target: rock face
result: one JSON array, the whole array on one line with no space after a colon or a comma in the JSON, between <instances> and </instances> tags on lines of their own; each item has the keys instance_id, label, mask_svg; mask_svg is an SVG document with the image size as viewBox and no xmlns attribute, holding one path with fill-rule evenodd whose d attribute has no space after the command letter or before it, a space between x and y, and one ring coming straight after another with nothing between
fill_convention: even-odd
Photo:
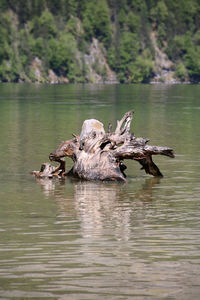
<instances>
[{"instance_id":1,"label":"rock face","mask_svg":"<svg viewBox=\"0 0 200 300\"><path fill-rule=\"evenodd\" d=\"M89 54L84 54L83 58L85 66L86 66L86 77L88 82L101 83L105 82L110 83L118 83L117 77L115 73L111 70L106 61L106 60L105 56L103 52L103 48L99 42L96 38L93 38L91 44L89 48Z\"/></svg>"},{"instance_id":2,"label":"rock face","mask_svg":"<svg viewBox=\"0 0 200 300\"><path fill-rule=\"evenodd\" d=\"M34 81L39 83L44 81L44 73L42 61L37 57L35 57L32 62L31 66L30 67L30 74L32 78L30 79L34 80Z\"/></svg>"},{"instance_id":3,"label":"rock face","mask_svg":"<svg viewBox=\"0 0 200 300\"><path fill-rule=\"evenodd\" d=\"M42 61L37 57L35 57L32 62L30 66L30 73L31 81L38 83L42 83L46 82L52 84L65 83L69 83L69 81L67 77L59 76L57 76L53 70L49 69L47 75L46 72L43 70L45 69Z\"/></svg>"},{"instance_id":4,"label":"rock face","mask_svg":"<svg viewBox=\"0 0 200 300\"><path fill-rule=\"evenodd\" d=\"M69 81L67 77L59 76L57 76L53 70L49 69L48 73L47 82L51 84L65 83L69 83Z\"/></svg>"},{"instance_id":5,"label":"rock face","mask_svg":"<svg viewBox=\"0 0 200 300\"><path fill-rule=\"evenodd\" d=\"M108 65L104 54L105 50L98 40L95 38L93 38L88 50L88 54L84 54L78 51L76 57L77 61L84 71L84 80L91 83L119 83L117 79L117 75L112 71ZM155 75L153 79L152 77L151 83L165 83L170 84L180 82L175 75L173 62L169 60L164 50L159 48L157 42L157 32L153 30L151 34L151 38L152 44L154 48L155 53L154 70ZM35 57L32 62L30 68L31 80L40 83L45 82L53 84L64 83L69 83L68 77L60 76L56 75L54 71L50 69L48 70L48 74L45 73L43 63L38 57Z\"/></svg>"},{"instance_id":6,"label":"rock face","mask_svg":"<svg viewBox=\"0 0 200 300\"><path fill-rule=\"evenodd\" d=\"M89 48L89 54L84 54L80 52L77 52L76 59L78 63L84 70L85 73L84 78L87 82L92 83L119 83L116 75L110 68L107 63L105 56L103 47L97 39L93 38ZM30 71L31 81L35 82L40 83L46 82L52 84L65 83L69 83L68 78L63 76L59 76L51 69L49 69L47 74L45 73L43 63L38 57L35 57L32 62L30 66Z\"/></svg>"},{"instance_id":7,"label":"rock face","mask_svg":"<svg viewBox=\"0 0 200 300\"><path fill-rule=\"evenodd\" d=\"M151 83L165 83L170 84L179 82L175 76L174 68L173 66L173 62L169 60L169 59L165 53L158 47L157 42L157 33L156 31L152 31L151 36L152 45L153 45L155 53L155 60L154 64L155 66L154 70L155 74L156 74L154 78L152 78Z\"/></svg>"}]
</instances>

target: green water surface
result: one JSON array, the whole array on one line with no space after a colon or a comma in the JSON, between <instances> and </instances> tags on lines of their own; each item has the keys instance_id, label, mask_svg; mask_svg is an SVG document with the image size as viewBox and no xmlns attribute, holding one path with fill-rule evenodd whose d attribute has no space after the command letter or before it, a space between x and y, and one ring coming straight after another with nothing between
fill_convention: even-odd
<instances>
[{"instance_id":1,"label":"green water surface","mask_svg":"<svg viewBox=\"0 0 200 300\"><path fill-rule=\"evenodd\" d=\"M64 299L87 300L168 299L199 300L200 288L200 155L200 85L44 85L22 84L0 84L0 299ZM145 174L135 161L127 161L127 184L87 182L68 179L64 181L54 180L36 180L29 173L33 170L39 170L41 163L48 161L48 154L55 149L61 141L71 138L72 133L79 134L84 120L90 118L96 118L104 123L106 130L109 122L113 123L113 128L126 111L135 110L132 128L135 135L150 138L149 144L172 147L177 157L173 158L155 156L155 161L164 175L164 179L157 179ZM67 159L67 168L73 164Z\"/></svg>"}]
</instances>

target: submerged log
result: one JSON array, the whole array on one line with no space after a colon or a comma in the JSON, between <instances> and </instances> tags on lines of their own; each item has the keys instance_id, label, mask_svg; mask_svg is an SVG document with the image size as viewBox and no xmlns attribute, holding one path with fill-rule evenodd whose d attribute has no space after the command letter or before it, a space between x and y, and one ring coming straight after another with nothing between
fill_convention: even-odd
<instances>
[{"instance_id":1,"label":"submerged log","mask_svg":"<svg viewBox=\"0 0 200 300\"><path fill-rule=\"evenodd\" d=\"M173 158L174 154L172 149L167 147L153 146L147 145L148 139L140 138L135 137L133 133L130 133L130 127L133 115L133 109L125 114L121 120L117 121L117 125L115 131L111 133L111 124L109 124L108 133L105 132L103 124L96 119L85 120L83 124L80 136L73 135L73 139L62 142L55 151L50 153L49 158L52 161L58 162L59 166L57 168L53 167L48 163L44 164L39 172L35 171L32 173L37 177L60 177L73 175L81 179L90 180L111 180L126 181L126 176L124 172L126 168L123 162L126 159L131 159L136 161L140 164L147 174L162 177L162 173L153 161L152 155L158 155L159 154ZM65 157L69 157L73 160L74 164L72 168L69 172L66 172L65 167Z\"/></svg>"}]
</instances>

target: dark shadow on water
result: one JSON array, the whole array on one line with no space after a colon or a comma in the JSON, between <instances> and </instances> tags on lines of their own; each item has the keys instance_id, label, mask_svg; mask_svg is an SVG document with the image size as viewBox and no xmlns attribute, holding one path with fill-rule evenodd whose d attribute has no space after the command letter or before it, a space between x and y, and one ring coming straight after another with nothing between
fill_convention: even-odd
<instances>
[{"instance_id":1,"label":"dark shadow on water","mask_svg":"<svg viewBox=\"0 0 200 300\"><path fill-rule=\"evenodd\" d=\"M150 202L152 201L153 193L153 189L156 185L160 184L161 180L161 178L159 177L152 177L154 178L149 178L145 180L146 181L142 184L142 188L136 191L136 197L141 201L145 203L146 202Z\"/></svg>"}]
</instances>

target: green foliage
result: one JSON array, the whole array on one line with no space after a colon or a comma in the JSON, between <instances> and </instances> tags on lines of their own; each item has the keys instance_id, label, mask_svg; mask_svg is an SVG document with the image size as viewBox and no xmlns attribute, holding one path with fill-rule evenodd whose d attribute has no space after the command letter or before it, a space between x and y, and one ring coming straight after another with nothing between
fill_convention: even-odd
<instances>
[{"instance_id":1,"label":"green foliage","mask_svg":"<svg viewBox=\"0 0 200 300\"><path fill-rule=\"evenodd\" d=\"M73 82L83 82L87 80L88 67L84 59L85 54L90 54L90 45L94 37L104 46L104 51L109 67L116 72L120 82L148 82L153 75L154 63L154 50L151 39L151 30L156 31L158 47L167 54L174 64L176 76L182 81L187 80L194 82L200 82L200 25L199 21L200 9L200 0L194 0L110 0L20 0L0 0L0 81L36 80L32 64L36 57L40 59L44 76L43 81L47 76L50 68L59 76L64 76ZM100 68L94 63L93 67L102 78L106 78L107 72L105 65Z\"/></svg>"},{"instance_id":2,"label":"green foliage","mask_svg":"<svg viewBox=\"0 0 200 300\"><path fill-rule=\"evenodd\" d=\"M157 23L158 24L164 22L165 22L168 17L168 9L165 3L165 1L161 0L157 2L156 6L153 6L150 12L150 15L152 19L152 21Z\"/></svg>"},{"instance_id":3,"label":"green foliage","mask_svg":"<svg viewBox=\"0 0 200 300\"><path fill-rule=\"evenodd\" d=\"M195 33L194 37L194 41L196 45L200 45L200 29Z\"/></svg>"},{"instance_id":4,"label":"green foliage","mask_svg":"<svg viewBox=\"0 0 200 300\"><path fill-rule=\"evenodd\" d=\"M176 69L175 73L178 78L182 81L186 81L185 80L187 76L187 70L183 63L179 63L176 68Z\"/></svg>"},{"instance_id":5,"label":"green foliage","mask_svg":"<svg viewBox=\"0 0 200 300\"><path fill-rule=\"evenodd\" d=\"M22 0L13 0L11 1L7 1L7 9L11 9L12 11L18 15L19 20L20 24L24 24L32 18L33 16L40 15L43 10L44 10L45 6L45 0L26 0L28 1Z\"/></svg>"},{"instance_id":6,"label":"green foliage","mask_svg":"<svg viewBox=\"0 0 200 300\"><path fill-rule=\"evenodd\" d=\"M177 36L172 40L170 42L167 49L167 53L171 59L175 62L177 61L181 61L181 64L180 62L178 63L176 71L176 75L182 80L186 77L187 73L189 76L191 81L195 82L200 80L200 36L199 31L197 31L192 40L192 38L189 31L185 35Z\"/></svg>"},{"instance_id":7,"label":"green foliage","mask_svg":"<svg viewBox=\"0 0 200 300\"><path fill-rule=\"evenodd\" d=\"M185 52L186 54L185 40L185 36L175 36L175 37L170 39L168 42L168 47L166 48L166 52L169 57L171 60L176 61L176 60L184 55Z\"/></svg>"},{"instance_id":8,"label":"green foliage","mask_svg":"<svg viewBox=\"0 0 200 300\"><path fill-rule=\"evenodd\" d=\"M75 65L76 65L75 61L76 47L76 42L72 34L68 33L61 35L57 40L53 39L50 40L48 44L48 59L50 67L51 68L59 75L68 76L72 81L75 79L76 71Z\"/></svg>"},{"instance_id":9,"label":"green foliage","mask_svg":"<svg viewBox=\"0 0 200 300\"><path fill-rule=\"evenodd\" d=\"M0 63L4 60L9 58L11 55L11 51L10 47L11 41L10 34L11 36L11 20L9 14L5 14L0 17Z\"/></svg>"},{"instance_id":10,"label":"green foliage","mask_svg":"<svg viewBox=\"0 0 200 300\"><path fill-rule=\"evenodd\" d=\"M0 65L0 77L3 82L14 82L18 80L19 79L18 68L17 62L16 62L13 57L10 61L8 60L3 60L1 64Z\"/></svg>"},{"instance_id":11,"label":"green foliage","mask_svg":"<svg viewBox=\"0 0 200 300\"><path fill-rule=\"evenodd\" d=\"M83 14L83 27L85 31L85 38L89 40L91 40L93 36L94 37L98 38L99 40L105 44L105 46L108 46L111 36L110 20L109 13L109 8L108 8L106 0L99 0L91 1L91 0L87 2L85 11Z\"/></svg>"},{"instance_id":12,"label":"green foliage","mask_svg":"<svg viewBox=\"0 0 200 300\"><path fill-rule=\"evenodd\" d=\"M30 33L23 29L19 31L18 42L19 40L19 46L18 48L19 54L23 68L26 69L27 69L29 64L31 63L31 59L33 58L32 45L33 47L34 41L33 37Z\"/></svg>"},{"instance_id":13,"label":"green foliage","mask_svg":"<svg viewBox=\"0 0 200 300\"><path fill-rule=\"evenodd\" d=\"M128 14L126 23L130 31L134 33L134 32L138 32L140 28L141 23L140 22L140 18L139 16L134 14L133 12L129 12L129 14Z\"/></svg>"},{"instance_id":14,"label":"green foliage","mask_svg":"<svg viewBox=\"0 0 200 300\"><path fill-rule=\"evenodd\" d=\"M77 11L78 3L80 1L70 0L57 0L55 1L51 0L47 0L46 3L46 4L48 8L51 12L52 14L60 17L61 16L68 20L69 19L71 15L75 16Z\"/></svg>"},{"instance_id":15,"label":"green foliage","mask_svg":"<svg viewBox=\"0 0 200 300\"><path fill-rule=\"evenodd\" d=\"M10 72L9 62L5 60L4 59L1 63L0 68L0 77L3 82L10 81L9 70Z\"/></svg>"},{"instance_id":16,"label":"green foliage","mask_svg":"<svg viewBox=\"0 0 200 300\"><path fill-rule=\"evenodd\" d=\"M184 56L184 58L185 64L188 70L188 73L191 78L194 82L199 82L200 78L200 46L190 48Z\"/></svg>"},{"instance_id":17,"label":"green foliage","mask_svg":"<svg viewBox=\"0 0 200 300\"><path fill-rule=\"evenodd\" d=\"M109 66L113 69L115 69L116 65L116 56L117 56L116 52L116 48L113 46L109 47L109 48L107 52L107 59Z\"/></svg>"},{"instance_id":18,"label":"green foliage","mask_svg":"<svg viewBox=\"0 0 200 300\"><path fill-rule=\"evenodd\" d=\"M119 58L121 65L127 64L128 63L133 59L135 58L139 51L140 47L138 37L136 34L129 32L123 32L120 42L119 54Z\"/></svg>"},{"instance_id":19,"label":"green foliage","mask_svg":"<svg viewBox=\"0 0 200 300\"><path fill-rule=\"evenodd\" d=\"M44 58L43 57L45 54L44 47L45 43L43 38L39 37L38 38L30 40L30 45L32 50L33 56L36 56L40 58Z\"/></svg>"},{"instance_id":20,"label":"green foliage","mask_svg":"<svg viewBox=\"0 0 200 300\"><path fill-rule=\"evenodd\" d=\"M142 83L148 82L148 81L152 75L154 67L154 63L153 63L151 55L149 51L147 50L146 50L141 54L143 55L139 55L134 62L130 63L129 68L128 66L129 72L129 76L128 81L131 83L139 83L144 82Z\"/></svg>"},{"instance_id":21,"label":"green foliage","mask_svg":"<svg viewBox=\"0 0 200 300\"><path fill-rule=\"evenodd\" d=\"M1 12L4 11L2 12L6 11L7 7L7 0L0 0L0 10Z\"/></svg>"},{"instance_id":22,"label":"green foliage","mask_svg":"<svg viewBox=\"0 0 200 300\"><path fill-rule=\"evenodd\" d=\"M31 33L33 33L34 37L43 37L44 39L48 39L52 37L55 37L57 30L54 20L54 18L52 14L48 11L45 10L41 15L40 17L35 16L31 22Z\"/></svg>"},{"instance_id":23,"label":"green foliage","mask_svg":"<svg viewBox=\"0 0 200 300\"><path fill-rule=\"evenodd\" d=\"M163 46L163 41L167 40L166 39L166 34L165 25L162 23L161 22L158 26L158 31L157 29L158 34L158 38L157 42L159 47L162 48Z\"/></svg>"},{"instance_id":24,"label":"green foliage","mask_svg":"<svg viewBox=\"0 0 200 300\"><path fill-rule=\"evenodd\" d=\"M13 36L14 38L16 32L12 25L11 13L7 12L2 15L0 15L0 80L5 81L15 81L19 78L18 69L19 71L19 66L17 60L15 56L15 48L13 44Z\"/></svg>"}]
</instances>

